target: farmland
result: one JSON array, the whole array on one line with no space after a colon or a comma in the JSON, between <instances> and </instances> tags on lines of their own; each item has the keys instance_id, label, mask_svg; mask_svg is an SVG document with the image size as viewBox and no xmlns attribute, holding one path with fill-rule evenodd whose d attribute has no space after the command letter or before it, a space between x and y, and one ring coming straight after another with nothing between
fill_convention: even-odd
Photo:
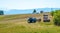
<instances>
[{"instance_id":1,"label":"farmland","mask_svg":"<svg viewBox=\"0 0 60 33\"><path fill-rule=\"evenodd\" d=\"M60 27L59 26L55 26L54 23L55 22L41 22L31 23L27 23L27 22L28 17L32 16L30 17L35 17L39 18L40 14L34 14L36 15L32 14L22 14L24 15L20 14L22 15L1 15L0 18L0 33L60 33Z\"/></svg>"}]
</instances>

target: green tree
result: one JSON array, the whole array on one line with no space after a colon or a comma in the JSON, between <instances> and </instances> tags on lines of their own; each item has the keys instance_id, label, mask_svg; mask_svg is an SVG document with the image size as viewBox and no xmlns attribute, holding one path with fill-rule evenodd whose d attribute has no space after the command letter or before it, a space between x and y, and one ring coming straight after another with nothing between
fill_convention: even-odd
<instances>
[{"instance_id":1,"label":"green tree","mask_svg":"<svg viewBox=\"0 0 60 33\"><path fill-rule=\"evenodd\" d=\"M33 13L36 13L36 10L34 9Z\"/></svg>"},{"instance_id":2,"label":"green tree","mask_svg":"<svg viewBox=\"0 0 60 33\"><path fill-rule=\"evenodd\" d=\"M40 11L40 13L43 13L43 11Z\"/></svg>"},{"instance_id":3,"label":"green tree","mask_svg":"<svg viewBox=\"0 0 60 33\"><path fill-rule=\"evenodd\" d=\"M60 10L57 10L52 13L54 17L54 24L60 26Z\"/></svg>"},{"instance_id":4,"label":"green tree","mask_svg":"<svg viewBox=\"0 0 60 33\"><path fill-rule=\"evenodd\" d=\"M0 15L4 15L4 14L3 10L0 10Z\"/></svg>"}]
</instances>

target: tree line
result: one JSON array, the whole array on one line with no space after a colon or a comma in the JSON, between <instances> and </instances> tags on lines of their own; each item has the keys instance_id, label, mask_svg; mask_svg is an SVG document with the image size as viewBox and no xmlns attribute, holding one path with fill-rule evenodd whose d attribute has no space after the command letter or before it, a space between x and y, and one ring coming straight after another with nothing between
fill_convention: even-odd
<instances>
[{"instance_id":1,"label":"tree line","mask_svg":"<svg viewBox=\"0 0 60 33\"><path fill-rule=\"evenodd\" d=\"M37 12L34 8L33 13L34 14L40 14L38 13ZM40 13L43 13L43 11L40 11Z\"/></svg>"}]
</instances>

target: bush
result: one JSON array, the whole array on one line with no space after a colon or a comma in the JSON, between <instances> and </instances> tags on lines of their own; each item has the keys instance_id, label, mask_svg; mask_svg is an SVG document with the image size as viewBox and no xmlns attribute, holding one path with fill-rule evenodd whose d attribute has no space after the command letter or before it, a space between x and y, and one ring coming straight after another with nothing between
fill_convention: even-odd
<instances>
[{"instance_id":1,"label":"bush","mask_svg":"<svg viewBox=\"0 0 60 33\"><path fill-rule=\"evenodd\" d=\"M58 17L54 18L54 24L60 26L60 17L56 16Z\"/></svg>"},{"instance_id":2,"label":"bush","mask_svg":"<svg viewBox=\"0 0 60 33\"><path fill-rule=\"evenodd\" d=\"M60 26L60 10L58 10L54 11L54 15L53 13L54 17L54 24Z\"/></svg>"}]
</instances>

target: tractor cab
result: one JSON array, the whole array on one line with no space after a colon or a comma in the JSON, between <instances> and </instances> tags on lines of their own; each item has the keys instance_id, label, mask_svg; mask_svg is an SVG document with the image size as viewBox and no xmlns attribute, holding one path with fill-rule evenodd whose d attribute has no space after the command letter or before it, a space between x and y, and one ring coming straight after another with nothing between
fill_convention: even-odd
<instances>
[{"instance_id":1,"label":"tractor cab","mask_svg":"<svg viewBox=\"0 0 60 33\"><path fill-rule=\"evenodd\" d=\"M45 15L44 13L43 18L43 22L50 22L50 19L48 19L48 15Z\"/></svg>"}]
</instances>

